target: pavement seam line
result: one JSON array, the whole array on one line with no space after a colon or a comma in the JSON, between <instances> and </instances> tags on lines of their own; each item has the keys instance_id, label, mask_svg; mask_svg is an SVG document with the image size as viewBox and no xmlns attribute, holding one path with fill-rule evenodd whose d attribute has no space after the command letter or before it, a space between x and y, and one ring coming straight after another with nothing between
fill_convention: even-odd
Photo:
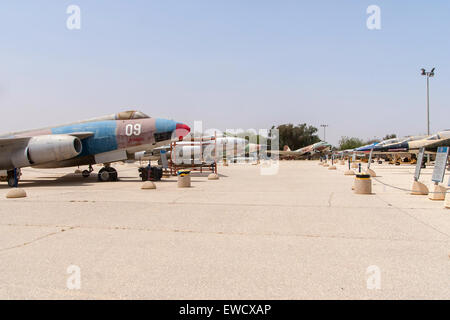
<instances>
[{"instance_id":1,"label":"pavement seam line","mask_svg":"<svg viewBox=\"0 0 450 320\"><path fill-rule=\"evenodd\" d=\"M15 249L17 249L28 246L29 245L39 241L67 231L75 229L77 227L68 227L68 229L66 231L65 229L58 231L52 232L39 237L27 242L25 242L21 244L5 248L1 248L0 250L0 254L1 253Z\"/></svg>"},{"instance_id":2,"label":"pavement seam line","mask_svg":"<svg viewBox=\"0 0 450 320\"><path fill-rule=\"evenodd\" d=\"M2 226L21 227L43 227L47 228L51 227L62 228L67 228L71 230L77 229L80 230L87 229L117 231L130 231L151 232L174 233L199 234L207 234L231 236L252 236L256 237L261 236L286 237L313 238L338 239L349 240L364 240L387 241L425 242L426 243L448 243L448 240L434 240L412 239L404 239L396 238L392 239L372 237L354 236L329 235L309 234L290 234L272 233L268 232L264 233L252 233L236 232L214 231L183 230L179 229L151 229L145 228L123 227L111 227L89 226L84 226L80 225L76 226L63 226L41 225L14 225L11 224ZM62 231L49 234L50 235L55 235L62 232Z\"/></svg>"}]
</instances>

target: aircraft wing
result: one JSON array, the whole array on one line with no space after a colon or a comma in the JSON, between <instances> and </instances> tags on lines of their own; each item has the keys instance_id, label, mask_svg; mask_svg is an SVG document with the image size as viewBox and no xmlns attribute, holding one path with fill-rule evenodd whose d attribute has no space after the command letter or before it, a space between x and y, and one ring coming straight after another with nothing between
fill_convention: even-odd
<instances>
[{"instance_id":1,"label":"aircraft wing","mask_svg":"<svg viewBox=\"0 0 450 320\"><path fill-rule=\"evenodd\" d=\"M72 136L77 137L82 140L92 136L94 135L94 132L75 132L73 133L68 133L68 135Z\"/></svg>"},{"instance_id":2,"label":"aircraft wing","mask_svg":"<svg viewBox=\"0 0 450 320\"><path fill-rule=\"evenodd\" d=\"M18 147L19 147L26 144L32 138L30 137L12 137L8 138L0 138L0 149L7 146L15 145Z\"/></svg>"},{"instance_id":3,"label":"aircraft wing","mask_svg":"<svg viewBox=\"0 0 450 320\"><path fill-rule=\"evenodd\" d=\"M6 137L4 138L0 138L0 149L7 146L22 147L26 145L32 137ZM92 132L73 132L75 133L70 133L66 135L77 137L82 140L92 136L95 134Z\"/></svg>"},{"instance_id":4,"label":"aircraft wing","mask_svg":"<svg viewBox=\"0 0 450 320\"><path fill-rule=\"evenodd\" d=\"M425 147L426 151L435 150L437 150L438 147L441 147L450 146L450 138L446 138L448 139L443 139L434 143L430 144Z\"/></svg>"},{"instance_id":5,"label":"aircraft wing","mask_svg":"<svg viewBox=\"0 0 450 320\"><path fill-rule=\"evenodd\" d=\"M304 153L297 151L279 151L277 152L279 155L294 156L299 156L304 155ZM275 153L275 151L270 151L273 152Z\"/></svg>"}]
</instances>

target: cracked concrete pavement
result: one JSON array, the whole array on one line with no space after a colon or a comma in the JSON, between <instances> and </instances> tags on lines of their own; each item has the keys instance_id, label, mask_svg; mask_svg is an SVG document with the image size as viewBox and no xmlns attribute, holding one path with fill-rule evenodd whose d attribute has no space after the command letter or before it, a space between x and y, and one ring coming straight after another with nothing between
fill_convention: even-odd
<instances>
[{"instance_id":1,"label":"cracked concrete pavement","mask_svg":"<svg viewBox=\"0 0 450 320\"><path fill-rule=\"evenodd\" d=\"M356 195L351 191L352 177L344 176L344 165L333 171L317 165L317 161L281 161L278 175L262 176L258 166L243 164L219 167L220 181L208 181L206 176L193 176L191 189L177 189L176 177L157 183L157 190L142 190L135 164L117 165L121 182L97 183L95 177L87 179L72 174L73 169L25 169L21 186L29 193L26 199L6 199L7 185L0 184L0 299L219 299L400 299L450 299L450 210L444 208L443 202L434 202L423 196L414 196L385 184L407 189L412 185L414 166L372 165L379 176L373 183L374 195ZM80 266L81 289L69 290L66 284L70 274L66 271L70 265ZM367 289L369 266L377 266L380 271L380 290ZM422 181L430 184L431 168L422 173Z\"/></svg>"}]
</instances>

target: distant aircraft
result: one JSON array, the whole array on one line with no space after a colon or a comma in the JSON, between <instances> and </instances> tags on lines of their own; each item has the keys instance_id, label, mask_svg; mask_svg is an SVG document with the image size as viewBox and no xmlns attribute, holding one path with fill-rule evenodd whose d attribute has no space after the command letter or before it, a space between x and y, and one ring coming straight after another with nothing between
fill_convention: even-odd
<instances>
[{"instance_id":1,"label":"distant aircraft","mask_svg":"<svg viewBox=\"0 0 450 320\"><path fill-rule=\"evenodd\" d=\"M246 139L237 137L225 136L227 137L217 137L215 141L210 139L213 137L198 137L190 141L190 137L186 137L183 141L177 142L174 150L172 150L170 145L161 146L150 151L141 152L136 154L136 160L159 160L161 157L161 152L166 152L168 158L170 158L174 161L182 159L190 163L193 160L198 160L203 159L205 163L213 163L216 155L218 161L220 156L231 160L237 157L242 157L246 155L246 153L255 153L260 149L258 144L249 143ZM217 147L217 155L216 151L213 147Z\"/></svg>"},{"instance_id":2,"label":"distant aircraft","mask_svg":"<svg viewBox=\"0 0 450 320\"><path fill-rule=\"evenodd\" d=\"M310 156L319 153L323 153L327 151L331 150L331 145L328 143L324 141L320 141L320 142L310 145L293 151L287 146L285 146L283 151L278 151L279 155L282 156Z\"/></svg>"},{"instance_id":3,"label":"distant aircraft","mask_svg":"<svg viewBox=\"0 0 450 320\"><path fill-rule=\"evenodd\" d=\"M36 130L10 133L0 136L0 169L8 182L8 186L15 186L20 175L20 168L28 167L45 168L54 168L78 166L89 166L89 170L83 170L83 177L88 177L91 173L93 164L104 164L103 168L98 172L98 181L116 181L118 176L114 168L110 167L110 163L134 158L136 152L148 150L167 144L173 139L181 139L190 132L190 128L185 124L171 120L150 117L139 111L128 111L113 115L95 118L66 125Z\"/></svg>"},{"instance_id":4,"label":"distant aircraft","mask_svg":"<svg viewBox=\"0 0 450 320\"><path fill-rule=\"evenodd\" d=\"M409 157L413 154L418 154L420 147L425 147L427 153L436 153L438 147L443 146L450 146L450 131L446 130L438 133L432 136L425 135L411 136L407 137L390 139L353 149L344 150L337 153L341 156L347 156L355 153L358 156L363 156L368 153L373 149L373 154L379 156L394 156L394 158L403 157Z\"/></svg>"},{"instance_id":5,"label":"distant aircraft","mask_svg":"<svg viewBox=\"0 0 450 320\"><path fill-rule=\"evenodd\" d=\"M450 146L450 130L445 130L428 137L428 136L422 137L424 136L411 137L397 143L386 144L385 146L377 147L375 151L379 152L388 153L418 153L420 148L424 147L426 152L431 153L437 152L438 147L446 146Z\"/></svg>"},{"instance_id":6,"label":"distant aircraft","mask_svg":"<svg viewBox=\"0 0 450 320\"><path fill-rule=\"evenodd\" d=\"M379 142L375 142L371 144L365 145L354 149L353 151L358 152L370 152L371 150L384 145L389 144L396 143L400 141L401 140L397 138L393 138L391 139L386 140Z\"/></svg>"}]
</instances>

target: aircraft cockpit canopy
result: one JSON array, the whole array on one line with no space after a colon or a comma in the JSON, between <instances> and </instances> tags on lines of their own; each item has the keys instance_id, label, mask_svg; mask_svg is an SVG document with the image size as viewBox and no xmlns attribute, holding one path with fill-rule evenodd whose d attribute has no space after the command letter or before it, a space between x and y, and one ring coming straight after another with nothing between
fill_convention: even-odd
<instances>
[{"instance_id":1,"label":"aircraft cockpit canopy","mask_svg":"<svg viewBox=\"0 0 450 320\"><path fill-rule=\"evenodd\" d=\"M393 139L386 140L379 143L378 146L382 146L391 144L396 143L400 142L399 141L399 139L397 138L391 138Z\"/></svg>"},{"instance_id":2,"label":"aircraft cockpit canopy","mask_svg":"<svg viewBox=\"0 0 450 320\"><path fill-rule=\"evenodd\" d=\"M435 135L430 136L432 137L427 138L427 140L439 140L440 138L439 134L435 134Z\"/></svg>"},{"instance_id":3,"label":"aircraft cockpit canopy","mask_svg":"<svg viewBox=\"0 0 450 320\"><path fill-rule=\"evenodd\" d=\"M142 119L146 119L151 117L147 115L140 111L125 111L117 114L116 113L115 119L118 120L125 120Z\"/></svg>"}]
</instances>

